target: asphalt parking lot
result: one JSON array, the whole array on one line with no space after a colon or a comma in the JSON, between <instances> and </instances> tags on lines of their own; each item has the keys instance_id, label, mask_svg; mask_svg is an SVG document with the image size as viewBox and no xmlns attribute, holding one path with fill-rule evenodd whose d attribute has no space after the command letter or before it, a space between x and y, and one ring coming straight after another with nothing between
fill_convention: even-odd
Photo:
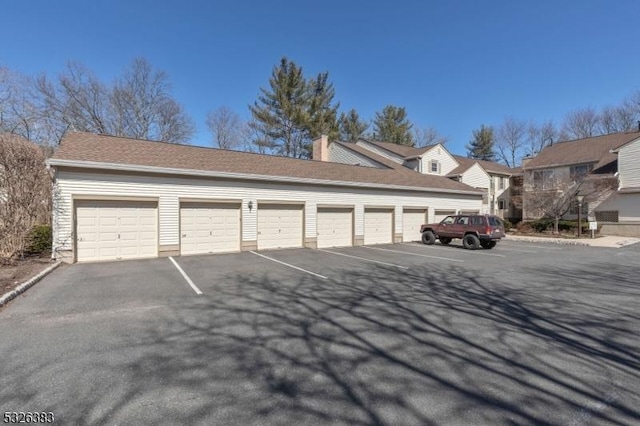
<instances>
[{"instance_id":1,"label":"asphalt parking lot","mask_svg":"<svg viewBox=\"0 0 640 426\"><path fill-rule=\"evenodd\" d=\"M492 250L467 251L457 246L407 244L315 250L303 249L63 266L0 311L0 406L3 411L51 411L59 424L243 424L480 425L623 425L640 423L640 244L617 249L504 242Z\"/></svg>"}]
</instances>

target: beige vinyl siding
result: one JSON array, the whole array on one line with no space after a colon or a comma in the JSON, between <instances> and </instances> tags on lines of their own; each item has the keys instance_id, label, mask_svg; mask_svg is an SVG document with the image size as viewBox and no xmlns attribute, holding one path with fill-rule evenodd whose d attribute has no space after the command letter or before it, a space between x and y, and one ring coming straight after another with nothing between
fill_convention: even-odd
<instances>
[{"instance_id":1,"label":"beige vinyl siding","mask_svg":"<svg viewBox=\"0 0 640 426\"><path fill-rule=\"evenodd\" d=\"M640 223L640 193L614 193L610 198L603 202L595 208L595 211L618 211L618 222L633 222Z\"/></svg>"},{"instance_id":2,"label":"beige vinyl siding","mask_svg":"<svg viewBox=\"0 0 640 426\"><path fill-rule=\"evenodd\" d=\"M383 157L403 165L404 161L404 157L394 154L377 146L372 144L365 141L359 140L356 144L373 152Z\"/></svg>"},{"instance_id":3,"label":"beige vinyl siding","mask_svg":"<svg viewBox=\"0 0 640 426\"><path fill-rule=\"evenodd\" d=\"M621 148L618 154L619 189L632 188L640 188L640 139L639 139Z\"/></svg>"},{"instance_id":4,"label":"beige vinyl siding","mask_svg":"<svg viewBox=\"0 0 640 426\"><path fill-rule=\"evenodd\" d=\"M438 144L426 152L422 154L422 174L436 174L431 172L431 160L435 160L439 162L440 166L440 170L439 175L444 176L448 174L457 167L460 165L455 159L442 145Z\"/></svg>"},{"instance_id":5,"label":"beige vinyl siding","mask_svg":"<svg viewBox=\"0 0 640 426\"><path fill-rule=\"evenodd\" d=\"M489 175L485 172L483 168L476 163L462 174L462 182L472 187L477 188L482 188L489 189L490 185L490 179Z\"/></svg>"},{"instance_id":6,"label":"beige vinyl siding","mask_svg":"<svg viewBox=\"0 0 640 426\"><path fill-rule=\"evenodd\" d=\"M387 168L365 156L350 150L340 145L334 143L329 145L329 161L339 163L357 165L379 168Z\"/></svg>"},{"instance_id":7,"label":"beige vinyl siding","mask_svg":"<svg viewBox=\"0 0 640 426\"><path fill-rule=\"evenodd\" d=\"M393 190L364 189L355 188L242 181L238 180L202 179L148 175L132 175L82 172L61 169L57 173L57 200L60 210L60 216L56 226L55 243L57 249L68 250L72 248L71 221L72 196L99 197L109 196L124 197L157 197L159 201L159 245L179 245L179 198L187 198L191 201L199 199L242 200L242 241L255 241L257 234L257 201L296 201L305 203L305 238L316 238L316 205L354 205L354 230L356 236L363 236L364 205L385 205L396 206L396 214L401 214L401 206L424 205L434 205L444 209L480 209L481 197L474 195L469 195ZM401 222L396 224L396 232L401 233ZM248 207L250 200L253 204L250 212Z\"/></svg>"}]
</instances>

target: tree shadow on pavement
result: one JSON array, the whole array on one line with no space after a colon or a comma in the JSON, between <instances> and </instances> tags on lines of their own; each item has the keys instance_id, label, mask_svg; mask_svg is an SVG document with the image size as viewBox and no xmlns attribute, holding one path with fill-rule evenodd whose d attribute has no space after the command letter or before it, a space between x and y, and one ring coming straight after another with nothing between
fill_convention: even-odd
<instances>
[{"instance_id":1,"label":"tree shadow on pavement","mask_svg":"<svg viewBox=\"0 0 640 426\"><path fill-rule=\"evenodd\" d=\"M327 281L303 277L293 284L264 277L233 276L210 296L190 306L181 306L172 312L171 322L180 326L169 334L163 326L149 330L148 340L136 344L158 344L165 349L134 363L130 372L135 380L145 381L149 373L160 375L170 384L194 391L201 397L197 421L252 423L328 423L374 425L420 424L627 424L640 422L639 402L640 364L637 314L612 306L604 308L576 282L567 283L562 270L541 272L539 286L512 285L502 282L482 282L463 269L452 267L421 268L400 273L395 268L375 267L366 272L346 272L337 280ZM637 288L618 287L619 297L637 296ZM607 279L630 272L607 269ZM575 301L561 295L571 293Z\"/></svg>"},{"instance_id":2,"label":"tree shadow on pavement","mask_svg":"<svg viewBox=\"0 0 640 426\"><path fill-rule=\"evenodd\" d=\"M65 399L90 408L66 415L66 424L289 424L430 425L443 424L534 425L631 424L640 422L640 320L636 307L640 290L630 282L631 267L594 265L587 278L576 278L575 267L530 271L530 283L513 282L510 276L475 277L467 268L432 266L405 271L384 267L344 272L338 279L326 280L300 275L297 280L237 273L211 284L204 296L178 300L167 309L159 308L156 315L117 330L121 336L116 345L97 346L88 366L100 380L85 384L79 376L75 386L64 389ZM17 361L9 355L3 362L3 369L17 366ZM33 398L32 389L24 387L24 397ZM603 291L604 281L618 283ZM56 368L56 361L38 368Z\"/></svg>"}]
</instances>

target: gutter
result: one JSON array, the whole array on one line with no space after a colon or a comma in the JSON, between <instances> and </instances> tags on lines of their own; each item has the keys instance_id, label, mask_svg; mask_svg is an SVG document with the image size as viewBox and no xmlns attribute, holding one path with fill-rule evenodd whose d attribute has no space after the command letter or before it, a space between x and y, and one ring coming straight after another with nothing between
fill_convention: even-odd
<instances>
[{"instance_id":1,"label":"gutter","mask_svg":"<svg viewBox=\"0 0 640 426\"><path fill-rule=\"evenodd\" d=\"M260 181L294 183L302 183L331 186L390 189L420 192L428 192L470 195L483 195L479 192L470 190L442 189L438 188L421 187L387 184L381 184L361 182L354 182L327 180L308 178L301 178L282 176L275 176L229 172L209 171L189 169L168 168L152 166L118 164L76 160L49 159L46 165L56 167L68 167L89 169L110 170L164 174L218 178Z\"/></svg>"}]
</instances>

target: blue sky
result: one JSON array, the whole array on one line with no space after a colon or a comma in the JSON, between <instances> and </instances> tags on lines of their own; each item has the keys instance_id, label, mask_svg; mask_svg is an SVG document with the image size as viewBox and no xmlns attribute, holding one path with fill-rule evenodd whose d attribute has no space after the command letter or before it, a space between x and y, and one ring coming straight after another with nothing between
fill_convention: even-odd
<instances>
[{"instance_id":1,"label":"blue sky","mask_svg":"<svg viewBox=\"0 0 640 426\"><path fill-rule=\"evenodd\" d=\"M483 124L498 125L506 115L538 121L553 119L559 122L567 111L582 107L600 107L617 103L640 88L640 49L637 28L640 6L638 0L434 1L328 1L278 0L263 1L63 0L2 0L0 65L28 74L44 72L52 75L62 70L69 59L83 63L107 81L116 76L134 57L143 57L169 74L176 98L199 126L194 143L205 144L210 140L204 122L207 111L225 104L248 119L248 105L255 100L260 87L266 87L272 68L284 55L301 65L308 76L328 70L343 110L354 108L364 117L370 118L387 104L407 107L410 119L420 127L433 126L450 138L450 150L462 154L473 130Z\"/></svg>"}]
</instances>

